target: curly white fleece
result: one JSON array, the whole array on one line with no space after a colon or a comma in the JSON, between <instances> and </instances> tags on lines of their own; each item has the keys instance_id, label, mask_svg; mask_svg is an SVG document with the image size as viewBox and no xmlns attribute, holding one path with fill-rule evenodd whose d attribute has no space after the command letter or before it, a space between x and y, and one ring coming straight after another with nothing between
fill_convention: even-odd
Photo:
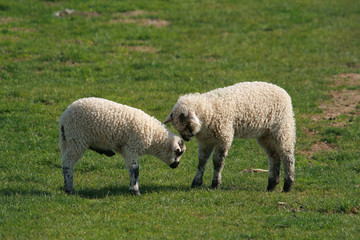
<instances>
[{"instance_id":1,"label":"curly white fleece","mask_svg":"<svg viewBox=\"0 0 360 240\"><path fill-rule=\"evenodd\" d=\"M207 160L214 148L214 170L213 187L219 187L221 183L221 172L224 165L224 159L229 149L234 138L256 138L258 142L267 154L269 158L269 181L268 190L272 190L279 181L280 158L283 162L285 167L285 182L284 191L289 191L294 180L294 148L296 135L295 134L295 122L291 99L285 90L273 84L262 82L244 82L230 86L213 90L202 94L197 93L185 95L180 97L168 117L163 123L171 122L185 140L189 140L194 135L198 141L199 147L199 166L193 182L193 186L201 185L204 168Z\"/></svg>"},{"instance_id":2,"label":"curly white fleece","mask_svg":"<svg viewBox=\"0 0 360 240\"><path fill-rule=\"evenodd\" d=\"M114 155L114 151L119 153L123 156L131 178L138 173L138 165L137 158L142 155L149 154L157 157L169 165L176 164L180 161L180 156L185 150L185 146L180 138L168 130L161 122L138 109L99 98L85 98L76 101L69 106L60 118L60 145L63 161L63 167L65 186L67 192L74 193L73 180L73 172L75 164L81 157L84 152L89 148L103 154L110 156ZM129 188L138 194L138 185L135 181Z\"/></svg>"}]
</instances>

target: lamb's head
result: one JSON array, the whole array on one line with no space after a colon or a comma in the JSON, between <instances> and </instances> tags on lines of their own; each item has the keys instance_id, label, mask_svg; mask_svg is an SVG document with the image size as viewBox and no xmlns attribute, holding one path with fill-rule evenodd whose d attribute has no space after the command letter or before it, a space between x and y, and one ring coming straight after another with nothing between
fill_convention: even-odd
<instances>
[{"instance_id":1,"label":"lamb's head","mask_svg":"<svg viewBox=\"0 0 360 240\"><path fill-rule=\"evenodd\" d=\"M175 168L179 165L181 157L186 150L186 147L184 143L180 137L174 134L169 139L169 151L167 152L166 161L165 161L171 168Z\"/></svg>"},{"instance_id":2,"label":"lamb's head","mask_svg":"<svg viewBox=\"0 0 360 240\"><path fill-rule=\"evenodd\" d=\"M171 112L163 123L165 124L171 122L174 127L185 141L190 141L192 137L200 131L201 125L200 121L196 115L194 110L189 109L185 104L182 104L178 102L174 107Z\"/></svg>"}]
</instances>

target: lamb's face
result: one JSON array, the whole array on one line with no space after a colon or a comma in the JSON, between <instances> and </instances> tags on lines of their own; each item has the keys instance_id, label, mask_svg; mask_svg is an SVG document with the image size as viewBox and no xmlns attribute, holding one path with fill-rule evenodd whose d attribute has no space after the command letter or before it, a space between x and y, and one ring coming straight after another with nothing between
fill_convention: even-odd
<instances>
[{"instance_id":1,"label":"lamb's face","mask_svg":"<svg viewBox=\"0 0 360 240\"><path fill-rule=\"evenodd\" d=\"M168 164L171 168L175 168L179 165L181 157L186 150L186 147L184 143L180 137L176 136L175 136L171 139L170 148L170 154Z\"/></svg>"},{"instance_id":2,"label":"lamb's face","mask_svg":"<svg viewBox=\"0 0 360 240\"><path fill-rule=\"evenodd\" d=\"M200 121L196 115L194 111L190 111L185 108L175 105L174 109L172 111L164 122L165 125L167 123L171 121L174 127L185 141L190 141L192 137L200 131L201 125Z\"/></svg>"}]
</instances>

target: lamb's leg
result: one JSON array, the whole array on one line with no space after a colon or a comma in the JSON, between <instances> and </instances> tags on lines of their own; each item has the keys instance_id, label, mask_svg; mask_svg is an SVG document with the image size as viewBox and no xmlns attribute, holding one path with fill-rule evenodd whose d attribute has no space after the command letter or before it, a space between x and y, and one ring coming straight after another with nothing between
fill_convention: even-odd
<instances>
[{"instance_id":1,"label":"lamb's leg","mask_svg":"<svg viewBox=\"0 0 360 240\"><path fill-rule=\"evenodd\" d=\"M221 186L221 173L224 167L225 163L225 159L227 155L228 151L228 149L220 147L216 147L213 158L214 172L212 183L212 188L220 188Z\"/></svg>"},{"instance_id":2,"label":"lamb's leg","mask_svg":"<svg viewBox=\"0 0 360 240\"><path fill-rule=\"evenodd\" d=\"M69 148L64 151L64 153L62 157L63 173L64 181L65 192L69 194L75 194L75 190L73 180L73 175L75 166L78 161L81 157L83 153L85 150L80 148L80 146L76 149L70 146Z\"/></svg>"},{"instance_id":3,"label":"lamb's leg","mask_svg":"<svg viewBox=\"0 0 360 240\"><path fill-rule=\"evenodd\" d=\"M284 183L283 192L289 192L291 189L294 182L295 166L295 160L294 155L292 152L288 152L284 154L283 153L281 158L284 166Z\"/></svg>"},{"instance_id":4,"label":"lamb's leg","mask_svg":"<svg viewBox=\"0 0 360 240\"><path fill-rule=\"evenodd\" d=\"M278 184L279 184L279 180L281 163L279 155L276 150L273 140L268 137L257 138L258 145L259 144L267 155L269 160L269 173L267 191L273 191Z\"/></svg>"},{"instance_id":5,"label":"lamb's leg","mask_svg":"<svg viewBox=\"0 0 360 240\"><path fill-rule=\"evenodd\" d=\"M213 147L212 145L208 146L204 146L199 144L198 157L199 161L196 173L193 180L191 187L193 188L201 186L203 182L203 176L205 169L206 164L211 155L212 151L213 151Z\"/></svg>"},{"instance_id":6,"label":"lamb's leg","mask_svg":"<svg viewBox=\"0 0 360 240\"><path fill-rule=\"evenodd\" d=\"M132 194L135 195L140 195L139 184L139 164L137 160L138 159L131 159L133 160L126 159L126 166L129 173L130 181L130 185L129 189Z\"/></svg>"}]
</instances>

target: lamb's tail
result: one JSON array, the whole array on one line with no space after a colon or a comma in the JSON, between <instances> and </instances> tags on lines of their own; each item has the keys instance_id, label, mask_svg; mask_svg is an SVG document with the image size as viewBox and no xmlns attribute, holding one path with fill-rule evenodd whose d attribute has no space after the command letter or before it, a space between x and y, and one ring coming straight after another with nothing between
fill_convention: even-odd
<instances>
[{"instance_id":1,"label":"lamb's tail","mask_svg":"<svg viewBox=\"0 0 360 240\"><path fill-rule=\"evenodd\" d=\"M61 125L59 133L59 144L61 152L61 154L63 154L66 148L66 143L65 130L63 125Z\"/></svg>"}]
</instances>

